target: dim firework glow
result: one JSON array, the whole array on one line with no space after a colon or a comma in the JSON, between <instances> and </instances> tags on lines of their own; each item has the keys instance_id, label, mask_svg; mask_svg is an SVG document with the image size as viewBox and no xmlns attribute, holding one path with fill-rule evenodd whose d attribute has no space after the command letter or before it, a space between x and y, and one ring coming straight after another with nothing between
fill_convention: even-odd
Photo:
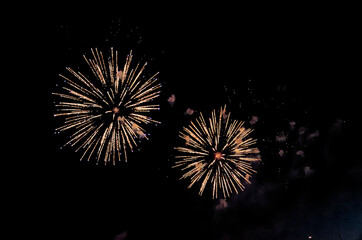
<instances>
[{"instance_id":1,"label":"dim firework glow","mask_svg":"<svg viewBox=\"0 0 362 240\"><path fill-rule=\"evenodd\" d=\"M224 198L229 197L233 192L238 193L238 189L244 190L243 181L250 183L249 177L256 172L252 167L252 163L260 161L259 150L250 146L255 144L257 140L247 137L253 130L243 127L244 122L230 119L230 113L226 114L226 107L220 109L219 114L214 109L207 123L202 114L194 121L192 121L188 127L184 127L179 136L185 141L185 146L175 148L179 154L176 157L176 162L173 167L181 167L184 173L180 179L190 178L191 182L188 188L191 188L195 183L200 182L200 186L199 195L202 195L207 185L212 186L212 198L218 198L221 194Z\"/></svg>"},{"instance_id":2,"label":"dim firework glow","mask_svg":"<svg viewBox=\"0 0 362 240\"><path fill-rule=\"evenodd\" d=\"M142 65L137 64L135 68L131 70L132 52L127 56L123 69L119 69L118 60L118 53L111 48L110 52L110 56L106 62L101 51L91 49L93 58L87 59L85 55L83 56L91 71L89 75L77 72L70 68L65 68L70 72L71 77L60 75L64 80L61 87L62 91L53 93L61 99L55 105L57 113L53 115L56 117L63 117L64 121L63 125L56 129L56 132L60 131L73 130L70 140L63 145L77 146L76 151L83 150L81 160L85 158L89 161L95 155L97 163L103 161L106 163L112 161L114 165L117 159L120 162L122 153L126 162L128 149L132 151L137 147L137 138L142 139L147 138L145 130L142 126L146 124L155 124L159 123L146 114L153 110L159 110L159 105L151 103L160 95L160 86L156 77L157 73L147 79L142 75L147 63Z\"/></svg>"}]
</instances>

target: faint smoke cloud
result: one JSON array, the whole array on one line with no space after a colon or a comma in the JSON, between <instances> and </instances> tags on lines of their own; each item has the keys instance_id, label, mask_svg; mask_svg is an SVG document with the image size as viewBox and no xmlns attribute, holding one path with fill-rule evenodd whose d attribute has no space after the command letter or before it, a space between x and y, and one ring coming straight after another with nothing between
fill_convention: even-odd
<instances>
[{"instance_id":1,"label":"faint smoke cloud","mask_svg":"<svg viewBox=\"0 0 362 240\"><path fill-rule=\"evenodd\" d=\"M309 140L319 137L319 135L320 135L318 130L317 130L314 132L310 133L307 137L308 141Z\"/></svg>"},{"instance_id":2,"label":"faint smoke cloud","mask_svg":"<svg viewBox=\"0 0 362 240\"><path fill-rule=\"evenodd\" d=\"M291 131L292 130L294 130L296 122L295 121L290 121L289 123Z\"/></svg>"},{"instance_id":3,"label":"faint smoke cloud","mask_svg":"<svg viewBox=\"0 0 362 240\"><path fill-rule=\"evenodd\" d=\"M298 150L296 153L296 155L300 157L304 157L304 151L302 150Z\"/></svg>"},{"instance_id":4,"label":"faint smoke cloud","mask_svg":"<svg viewBox=\"0 0 362 240\"><path fill-rule=\"evenodd\" d=\"M287 140L287 136L283 133L285 132L281 132L280 134L276 136L276 141L279 142L285 142Z\"/></svg>"},{"instance_id":5,"label":"faint smoke cloud","mask_svg":"<svg viewBox=\"0 0 362 240\"><path fill-rule=\"evenodd\" d=\"M125 231L117 235L114 239L115 240L126 240L127 235L127 231Z\"/></svg>"},{"instance_id":6,"label":"faint smoke cloud","mask_svg":"<svg viewBox=\"0 0 362 240\"><path fill-rule=\"evenodd\" d=\"M227 199L220 199L218 203L215 208L217 210L221 210L226 208L227 206L228 208L228 204L226 200Z\"/></svg>"},{"instance_id":7,"label":"faint smoke cloud","mask_svg":"<svg viewBox=\"0 0 362 240\"><path fill-rule=\"evenodd\" d=\"M309 176L313 174L314 172L313 168L312 170L310 166L305 166L303 170L304 170L304 172L305 176Z\"/></svg>"},{"instance_id":8,"label":"faint smoke cloud","mask_svg":"<svg viewBox=\"0 0 362 240\"><path fill-rule=\"evenodd\" d=\"M342 128L343 120L341 119L336 119L335 124L334 122L334 127L340 128L341 126Z\"/></svg>"},{"instance_id":9,"label":"faint smoke cloud","mask_svg":"<svg viewBox=\"0 0 362 240\"><path fill-rule=\"evenodd\" d=\"M250 125L253 125L257 123L259 119L258 116L252 116L250 121Z\"/></svg>"},{"instance_id":10,"label":"faint smoke cloud","mask_svg":"<svg viewBox=\"0 0 362 240\"><path fill-rule=\"evenodd\" d=\"M300 169L296 168L291 168L293 169L290 169L288 173L288 177L292 180L297 178L300 172Z\"/></svg>"},{"instance_id":11,"label":"faint smoke cloud","mask_svg":"<svg viewBox=\"0 0 362 240\"><path fill-rule=\"evenodd\" d=\"M302 126L302 127L299 128L299 134L302 135L306 132L307 129L306 128Z\"/></svg>"},{"instance_id":12,"label":"faint smoke cloud","mask_svg":"<svg viewBox=\"0 0 362 240\"><path fill-rule=\"evenodd\" d=\"M277 91L282 92L283 92L288 88L284 85L282 84L277 86Z\"/></svg>"}]
</instances>

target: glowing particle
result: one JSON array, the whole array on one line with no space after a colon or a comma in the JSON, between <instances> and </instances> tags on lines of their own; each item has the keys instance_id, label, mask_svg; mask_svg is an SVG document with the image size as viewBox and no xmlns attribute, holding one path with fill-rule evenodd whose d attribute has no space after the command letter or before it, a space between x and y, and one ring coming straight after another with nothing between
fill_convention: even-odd
<instances>
[{"instance_id":1,"label":"glowing particle","mask_svg":"<svg viewBox=\"0 0 362 240\"><path fill-rule=\"evenodd\" d=\"M281 149L281 151L280 149L278 153L280 157L283 157L285 154L284 150Z\"/></svg>"},{"instance_id":2,"label":"glowing particle","mask_svg":"<svg viewBox=\"0 0 362 240\"><path fill-rule=\"evenodd\" d=\"M176 98L175 94L170 94L172 95L168 98L167 102L168 101L171 107L173 107L175 102Z\"/></svg>"},{"instance_id":3,"label":"glowing particle","mask_svg":"<svg viewBox=\"0 0 362 240\"><path fill-rule=\"evenodd\" d=\"M195 111L191 108L187 108L186 112L184 113L187 115L192 115L194 112Z\"/></svg>"}]
</instances>

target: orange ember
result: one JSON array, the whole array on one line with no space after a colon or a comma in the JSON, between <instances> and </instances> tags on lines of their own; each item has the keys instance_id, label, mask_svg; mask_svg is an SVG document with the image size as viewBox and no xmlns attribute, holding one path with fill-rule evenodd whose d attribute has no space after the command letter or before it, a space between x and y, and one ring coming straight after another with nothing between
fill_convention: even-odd
<instances>
[{"instance_id":1,"label":"orange ember","mask_svg":"<svg viewBox=\"0 0 362 240\"><path fill-rule=\"evenodd\" d=\"M114 115L115 114L119 113L120 109L117 107L113 107L112 112L113 110Z\"/></svg>"},{"instance_id":2,"label":"orange ember","mask_svg":"<svg viewBox=\"0 0 362 240\"><path fill-rule=\"evenodd\" d=\"M217 160L221 160L222 158L222 153L221 152L217 152L214 154L214 158Z\"/></svg>"}]
</instances>

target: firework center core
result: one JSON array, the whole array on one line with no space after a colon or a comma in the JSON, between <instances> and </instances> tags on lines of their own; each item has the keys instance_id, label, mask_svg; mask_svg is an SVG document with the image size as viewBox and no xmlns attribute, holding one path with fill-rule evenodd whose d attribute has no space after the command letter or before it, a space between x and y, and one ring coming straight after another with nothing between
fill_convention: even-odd
<instances>
[{"instance_id":1,"label":"firework center core","mask_svg":"<svg viewBox=\"0 0 362 240\"><path fill-rule=\"evenodd\" d=\"M223 157L221 152L215 152L214 157L215 160L221 160Z\"/></svg>"},{"instance_id":2,"label":"firework center core","mask_svg":"<svg viewBox=\"0 0 362 240\"><path fill-rule=\"evenodd\" d=\"M114 107L113 106L112 111L114 114L118 114L120 110L119 107Z\"/></svg>"}]
</instances>

